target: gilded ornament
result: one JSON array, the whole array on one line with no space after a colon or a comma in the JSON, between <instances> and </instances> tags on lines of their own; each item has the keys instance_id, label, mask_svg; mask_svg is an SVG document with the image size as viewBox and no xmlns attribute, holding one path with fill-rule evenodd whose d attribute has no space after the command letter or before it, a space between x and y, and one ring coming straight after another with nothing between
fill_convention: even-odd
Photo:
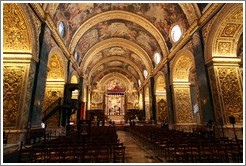
<instances>
[{"instance_id":1,"label":"gilded ornament","mask_svg":"<svg viewBox=\"0 0 246 166\"><path fill-rule=\"evenodd\" d=\"M17 52L15 51L22 52L29 52L32 50L29 37L30 36L27 28L27 24L24 16L17 4L4 4L3 7L3 44L4 52Z\"/></svg>"}]
</instances>

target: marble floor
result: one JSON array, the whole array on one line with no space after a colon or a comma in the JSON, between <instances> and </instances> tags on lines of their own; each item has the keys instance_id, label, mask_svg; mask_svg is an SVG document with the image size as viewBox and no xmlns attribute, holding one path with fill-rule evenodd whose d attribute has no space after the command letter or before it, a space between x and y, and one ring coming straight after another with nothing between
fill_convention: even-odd
<instances>
[{"instance_id":1,"label":"marble floor","mask_svg":"<svg viewBox=\"0 0 246 166\"><path fill-rule=\"evenodd\" d=\"M117 133L121 143L122 142L123 142L126 148L125 153L126 161L124 162L129 163L163 163L164 161L156 156L154 154L152 151L142 147L140 145L128 132L120 130L118 130Z\"/></svg>"}]
</instances>

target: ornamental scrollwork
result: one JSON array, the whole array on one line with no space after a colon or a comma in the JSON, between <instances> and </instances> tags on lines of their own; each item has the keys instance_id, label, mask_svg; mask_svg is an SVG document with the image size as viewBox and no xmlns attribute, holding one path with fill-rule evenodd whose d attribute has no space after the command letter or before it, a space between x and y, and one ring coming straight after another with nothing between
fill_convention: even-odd
<instances>
[{"instance_id":1,"label":"ornamental scrollwork","mask_svg":"<svg viewBox=\"0 0 246 166\"><path fill-rule=\"evenodd\" d=\"M17 123L17 118L20 110L21 99L23 86L23 82L25 75L25 67L23 66L5 66L3 69L3 117L3 126L6 127L16 127Z\"/></svg>"},{"instance_id":2,"label":"ornamental scrollwork","mask_svg":"<svg viewBox=\"0 0 246 166\"><path fill-rule=\"evenodd\" d=\"M3 7L3 44L4 50L5 52L12 51L16 51L16 50L24 52L32 50L31 49L30 44L29 35L25 19L19 8L17 4L4 4Z\"/></svg>"},{"instance_id":3,"label":"ornamental scrollwork","mask_svg":"<svg viewBox=\"0 0 246 166\"><path fill-rule=\"evenodd\" d=\"M192 122L191 112L192 114L191 105L191 101L189 93L189 88L175 88L174 90L175 96L175 100L176 120L177 123L188 123Z\"/></svg>"},{"instance_id":4,"label":"ornamental scrollwork","mask_svg":"<svg viewBox=\"0 0 246 166\"><path fill-rule=\"evenodd\" d=\"M226 117L233 116L234 116L236 120L236 122L243 122L243 106L242 95L242 91L240 87L240 83L238 75L238 71L237 68L232 68L227 67L223 68L219 68L217 69L219 82L220 83L221 95L223 99L224 111L227 123L229 123L229 119Z\"/></svg>"}]
</instances>

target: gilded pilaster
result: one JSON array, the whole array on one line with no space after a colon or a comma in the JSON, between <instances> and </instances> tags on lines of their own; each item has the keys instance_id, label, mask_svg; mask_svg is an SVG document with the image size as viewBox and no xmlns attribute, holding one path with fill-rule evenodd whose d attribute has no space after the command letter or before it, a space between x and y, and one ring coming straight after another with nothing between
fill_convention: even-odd
<instances>
[{"instance_id":1,"label":"gilded pilaster","mask_svg":"<svg viewBox=\"0 0 246 166\"><path fill-rule=\"evenodd\" d=\"M176 124L185 123L192 123L192 106L191 102L190 89L189 85L179 84L175 85L174 83L174 94L175 110Z\"/></svg>"},{"instance_id":2,"label":"gilded pilaster","mask_svg":"<svg viewBox=\"0 0 246 166\"><path fill-rule=\"evenodd\" d=\"M229 120L229 116L234 116L237 124L242 125L243 121L243 97L242 92L243 92L241 84L240 71L238 66L216 65L215 65L209 69L210 83L213 90L213 100L214 102L217 119L222 118L224 123L226 124L230 124Z\"/></svg>"}]
</instances>

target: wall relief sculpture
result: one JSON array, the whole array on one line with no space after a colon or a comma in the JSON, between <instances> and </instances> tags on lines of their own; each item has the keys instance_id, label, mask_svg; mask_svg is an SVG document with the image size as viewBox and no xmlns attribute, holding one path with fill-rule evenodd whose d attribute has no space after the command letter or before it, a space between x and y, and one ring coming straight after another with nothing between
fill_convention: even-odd
<instances>
[{"instance_id":1,"label":"wall relief sculpture","mask_svg":"<svg viewBox=\"0 0 246 166\"><path fill-rule=\"evenodd\" d=\"M13 128L17 127L17 123L19 122L18 117L18 115L22 109L21 110L22 102L22 96L26 70L25 66L4 66L3 69L3 126L5 127L9 127Z\"/></svg>"}]
</instances>

